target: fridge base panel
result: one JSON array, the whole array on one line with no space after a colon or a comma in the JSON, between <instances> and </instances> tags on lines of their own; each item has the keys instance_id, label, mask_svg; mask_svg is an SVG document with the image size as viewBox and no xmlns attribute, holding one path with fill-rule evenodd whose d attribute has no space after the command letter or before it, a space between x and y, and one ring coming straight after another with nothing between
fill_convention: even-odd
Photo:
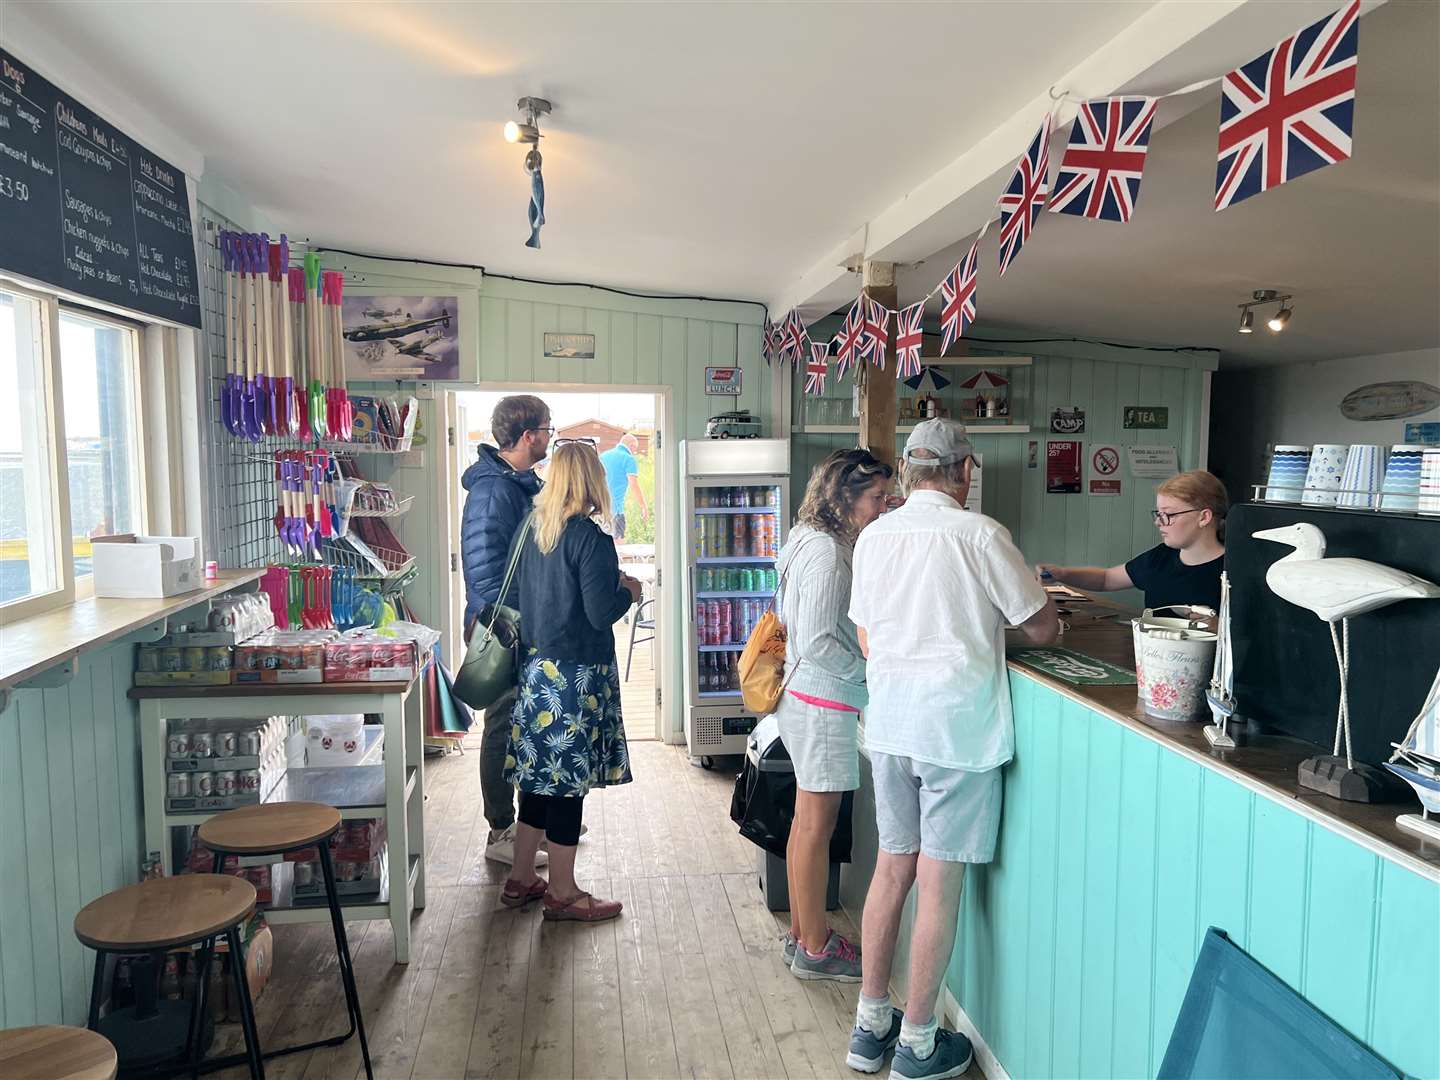
<instances>
[{"instance_id":1,"label":"fridge base panel","mask_svg":"<svg viewBox=\"0 0 1440 1080\"><path fill-rule=\"evenodd\" d=\"M695 758L745 754L748 736L758 722L758 718L744 710L743 706L721 707L691 707L686 710L685 734L688 753Z\"/></svg>"}]
</instances>

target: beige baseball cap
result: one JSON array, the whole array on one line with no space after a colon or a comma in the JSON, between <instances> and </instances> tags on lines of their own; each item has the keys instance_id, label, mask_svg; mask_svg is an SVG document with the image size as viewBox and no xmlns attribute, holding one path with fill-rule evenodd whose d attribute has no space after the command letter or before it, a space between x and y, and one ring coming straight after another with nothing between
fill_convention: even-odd
<instances>
[{"instance_id":1,"label":"beige baseball cap","mask_svg":"<svg viewBox=\"0 0 1440 1080\"><path fill-rule=\"evenodd\" d=\"M968 432L964 425L958 421L947 418L936 418L922 421L915 426L906 442L902 457L906 462L924 466L949 465L974 456L975 448L968 438ZM928 450L928 456L911 456L914 450Z\"/></svg>"}]
</instances>

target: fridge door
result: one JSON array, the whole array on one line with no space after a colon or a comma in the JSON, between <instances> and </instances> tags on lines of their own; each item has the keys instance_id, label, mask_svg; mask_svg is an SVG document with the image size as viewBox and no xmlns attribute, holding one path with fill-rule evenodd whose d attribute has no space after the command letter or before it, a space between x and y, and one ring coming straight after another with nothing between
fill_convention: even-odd
<instances>
[{"instance_id":1,"label":"fridge door","mask_svg":"<svg viewBox=\"0 0 1440 1080\"><path fill-rule=\"evenodd\" d=\"M751 631L770 604L778 583L777 558L788 532L788 475L728 475L686 479L686 599L688 614L685 637L687 703L691 705L741 705L737 662Z\"/></svg>"}]
</instances>

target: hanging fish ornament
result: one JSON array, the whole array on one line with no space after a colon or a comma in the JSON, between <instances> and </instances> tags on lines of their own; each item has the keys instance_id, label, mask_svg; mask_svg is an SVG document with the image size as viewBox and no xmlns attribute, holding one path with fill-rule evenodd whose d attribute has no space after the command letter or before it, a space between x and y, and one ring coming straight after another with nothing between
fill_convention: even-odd
<instances>
[{"instance_id":1,"label":"hanging fish ornament","mask_svg":"<svg viewBox=\"0 0 1440 1080\"><path fill-rule=\"evenodd\" d=\"M531 176L531 194L527 214L531 235L524 246L536 249L540 248L540 228L545 224L544 209L545 196L543 179L541 170L542 158L538 150L532 149L526 154L525 165L526 170Z\"/></svg>"}]
</instances>

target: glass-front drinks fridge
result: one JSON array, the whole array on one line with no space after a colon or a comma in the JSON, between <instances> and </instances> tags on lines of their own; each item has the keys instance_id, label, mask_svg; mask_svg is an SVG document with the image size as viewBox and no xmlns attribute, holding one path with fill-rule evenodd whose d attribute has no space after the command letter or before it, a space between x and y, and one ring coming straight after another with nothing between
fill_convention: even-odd
<instances>
[{"instance_id":1,"label":"glass-front drinks fridge","mask_svg":"<svg viewBox=\"0 0 1440 1080\"><path fill-rule=\"evenodd\" d=\"M784 439L694 440L680 445L685 492L687 618L684 639L686 696L684 729L690 755L708 768L716 755L744 754L746 738L758 719L745 709L739 689L738 660L753 627L769 607L778 584L777 558L789 528L789 445Z\"/></svg>"}]
</instances>

